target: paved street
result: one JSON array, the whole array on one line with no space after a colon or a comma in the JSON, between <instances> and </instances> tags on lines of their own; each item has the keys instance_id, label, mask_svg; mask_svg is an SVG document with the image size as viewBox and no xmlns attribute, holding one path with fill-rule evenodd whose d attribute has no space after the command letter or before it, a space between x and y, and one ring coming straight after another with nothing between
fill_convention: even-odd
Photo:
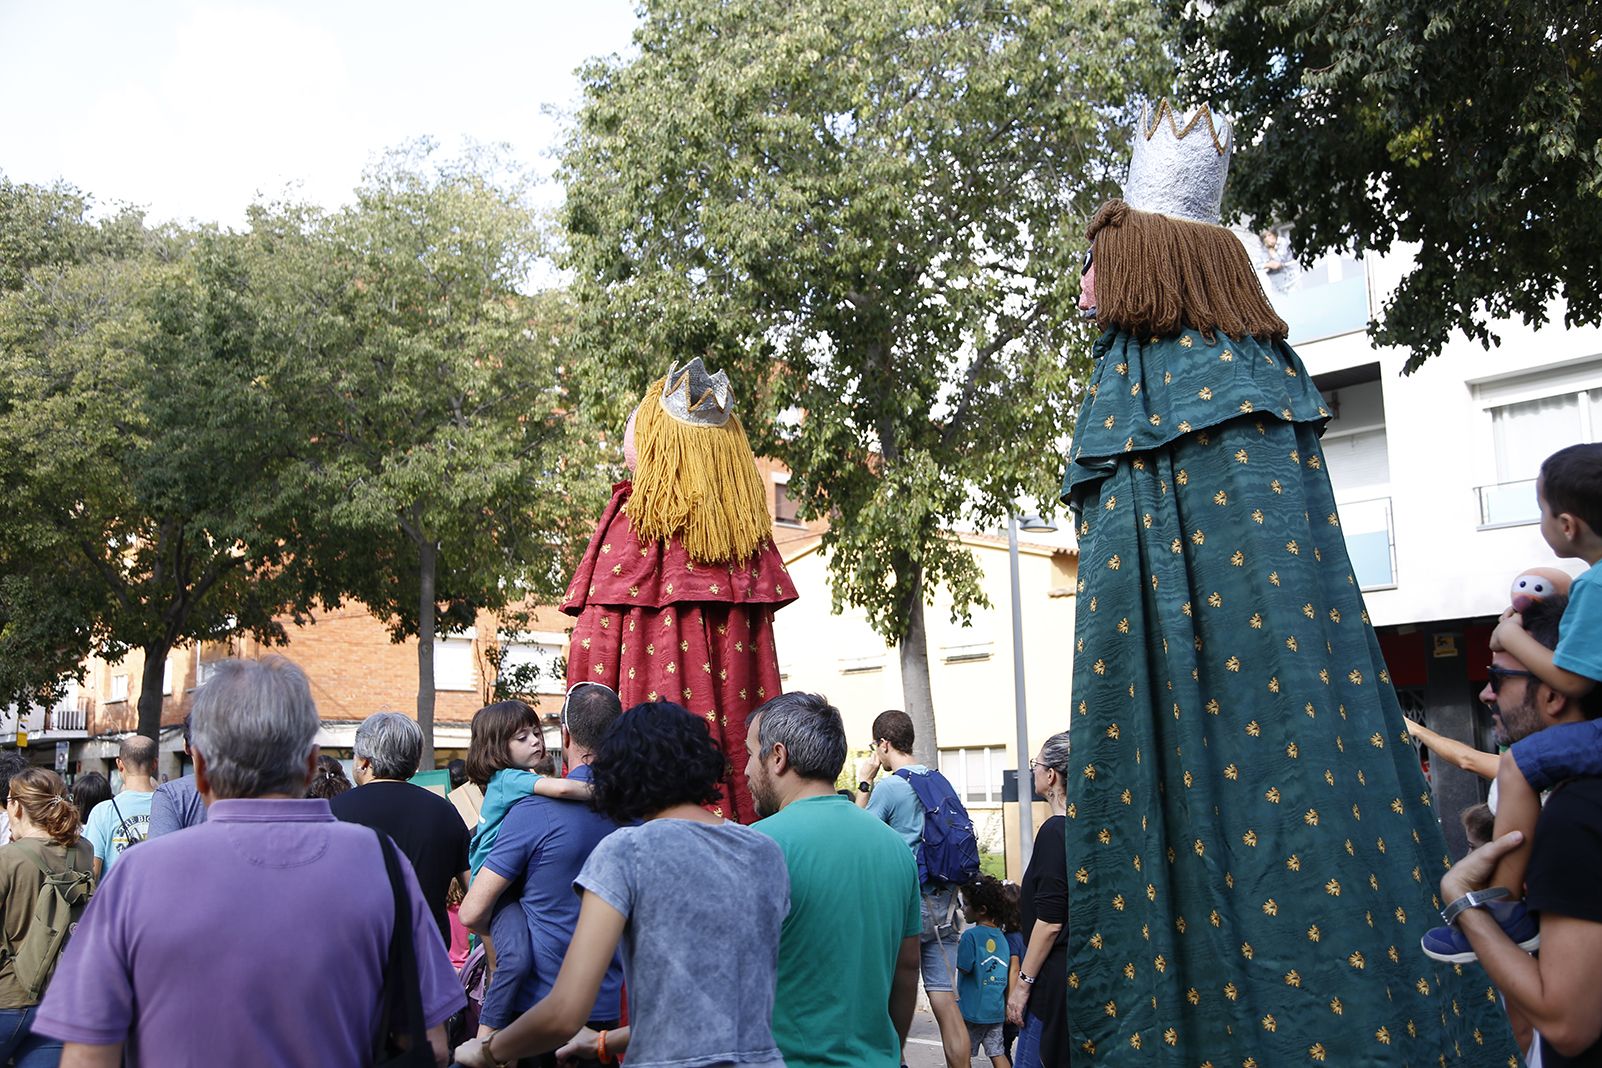
<instances>
[{"instance_id":1,"label":"paved street","mask_svg":"<svg viewBox=\"0 0 1602 1068\"><path fill-rule=\"evenodd\" d=\"M914 1018L905 1051L906 1068L943 1068L944 1062L941 1052L938 1029L932 1014L920 1007ZM988 1065L990 1059L981 1056L972 1063Z\"/></svg>"}]
</instances>

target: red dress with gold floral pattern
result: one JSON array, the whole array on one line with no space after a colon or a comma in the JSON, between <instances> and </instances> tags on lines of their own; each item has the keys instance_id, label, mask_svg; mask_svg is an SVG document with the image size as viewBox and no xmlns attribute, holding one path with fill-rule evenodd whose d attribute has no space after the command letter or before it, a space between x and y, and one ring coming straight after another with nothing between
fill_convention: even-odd
<instances>
[{"instance_id":1,"label":"red dress with gold floral pattern","mask_svg":"<svg viewBox=\"0 0 1602 1068\"><path fill-rule=\"evenodd\" d=\"M706 719L713 739L728 759L719 814L747 824L757 819L744 775L746 719L752 710L782 690L772 626L773 612L797 598L787 570L771 540L765 542L754 559L735 565L709 565L693 561L677 538L641 544L623 510L633 488L630 482L619 482L560 607L577 618L567 662L568 686L581 681L603 682L616 690L625 709L646 701L674 701Z\"/></svg>"}]
</instances>

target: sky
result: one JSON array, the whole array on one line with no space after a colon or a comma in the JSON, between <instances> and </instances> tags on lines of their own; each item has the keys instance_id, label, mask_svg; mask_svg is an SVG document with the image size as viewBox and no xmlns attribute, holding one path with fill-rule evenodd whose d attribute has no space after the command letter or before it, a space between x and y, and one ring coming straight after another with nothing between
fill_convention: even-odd
<instances>
[{"instance_id":1,"label":"sky","mask_svg":"<svg viewBox=\"0 0 1602 1068\"><path fill-rule=\"evenodd\" d=\"M516 160L549 177L565 123L580 99L575 68L593 57L627 53L636 19L633 0L456 0L448 5L410 0L264 0L256 3L104 0L0 0L0 141L0 172L13 181L43 183L64 179L105 204L121 201L144 206L152 221L193 220L238 226L251 200L297 188L299 196L330 207L347 201L364 168L384 149L421 136L435 137L448 149L468 141L509 144ZM555 205L560 191L547 181L537 199Z\"/></svg>"}]
</instances>

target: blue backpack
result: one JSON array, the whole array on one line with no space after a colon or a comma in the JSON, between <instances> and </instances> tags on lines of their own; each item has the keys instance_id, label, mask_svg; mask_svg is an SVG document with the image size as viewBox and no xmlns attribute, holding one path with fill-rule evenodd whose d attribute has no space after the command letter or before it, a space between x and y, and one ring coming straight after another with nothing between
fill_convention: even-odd
<instances>
[{"instance_id":1,"label":"blue backpack","mask_svg":"<svg viewBox=\"0 0 1602 1068\"><path fill-rule=\"evenodd\" d=\"M938 771L914 774L907 768L894 773L909 783L925 813L921 848L917 851L920 882L966 886L978 876L980 869L977 841L972 821L949 781Z\"/></svg>"}]
</instances>

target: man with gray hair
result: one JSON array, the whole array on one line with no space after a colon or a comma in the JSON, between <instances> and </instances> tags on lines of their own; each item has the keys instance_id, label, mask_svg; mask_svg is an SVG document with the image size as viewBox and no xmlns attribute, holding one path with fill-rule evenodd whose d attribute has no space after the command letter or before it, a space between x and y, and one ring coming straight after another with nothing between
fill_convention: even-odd
<instances>
[{"instance_id":1,"label":"man with gray hair","mask_svg":"<svg viewBox=\"0 0 1602 1068\"><path fill-rule=\"evenodd\" d=\"M916 862L899 834L834 789L848 752L841 714L821 696L791 691L771 699L753 713L748 723L746 776L760 820L753 826L780 844L790 875L790 909L782 928L773 1027L774 1038L790 1068L897 1068L913 1014L920 971L921 898Z\"/></svg>"},{"instance_id":2,"label":"man with gray hair","mask_svg":"<svg viewBox=\"0 0 1602 1068\"><path fill-rule=\"evenodd\" d=\"M379 834L335 821L325 801L302 797L317 765L319 719L304 673L282 657L223 661L197 695L192 715L196 785L209 807L206 823L150 841L122 857L97 891L62 958L32 1027L65 1043L61 1064L67 1068L112 1068L124 1061L146 1065L223 1064L362 1066L372 1064L383 1017L385 975L401 970L389 958L391 948L413 945L424 1027L439 1066L448 1063L443 1022L466 1002L408 865L396 863L411 923L396 932L396 903Z\"/></svg>"},{"instance_id":3,"label":"man with gray hair","mask_svg":"<svg viewBox=\"0 0 1602 1068\"><path fill-rule=\"evenodd\" d=\"M410 861L445 946L451 943L446 901L452 879L459 879L464 894L468 886L470 833L454 807L445 798L407 781L416 773L425 740L421 729L413 718L397 712L378 712L359 724L353 742L356 787L329 802L334 816L342 821L364 825L388 835Z\"/></svg>"}]
</instances>

